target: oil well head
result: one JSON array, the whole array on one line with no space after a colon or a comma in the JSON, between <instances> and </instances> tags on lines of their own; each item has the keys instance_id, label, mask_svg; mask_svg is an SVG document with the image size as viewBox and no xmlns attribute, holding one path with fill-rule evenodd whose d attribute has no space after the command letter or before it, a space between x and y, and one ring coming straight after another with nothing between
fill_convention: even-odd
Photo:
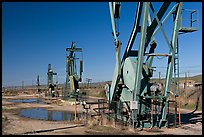
<instances>
[{"instance_id":1,"label":"oil well head","mask_svg":"<svg viewBox=\"0 0 204 137\"><path fill-rule=\"evenodd\" d=\"M51 69L51 64L48 64L47 80L48 95L48 96L52 96L52 97L56 96L56 94L55 96L56 92L59 92L57 91L55 91L56 84L54 84L54 82L53 77L57 75L57 73L53 72L52 67ZM47 97L47 94L46 95Z\"/></svg>"}]
</instances>

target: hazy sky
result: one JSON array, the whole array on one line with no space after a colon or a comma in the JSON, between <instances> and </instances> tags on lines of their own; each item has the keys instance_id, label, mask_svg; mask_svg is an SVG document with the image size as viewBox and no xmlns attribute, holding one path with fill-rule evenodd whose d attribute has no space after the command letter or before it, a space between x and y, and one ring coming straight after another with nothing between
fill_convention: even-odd
<instances>
[{"instance_id":1,"label":"hazy sky","mask_svg":"<svg viewBox=\"0 0 204 137\"><path fill-rule=\"evenodd\" d=\"M54 80L58 79L61 84L65 82L65 66L66 48L71 46L71 42L74 41L76 46L82 48L83 52L84 67L83 78L83 82L85 82L86 78L91 78L93 82L111 80L113 74L115 62L115 53L108 2L26 2L2 2L2 86L12 86L21 85L23 80L25 85L36 84L37 75L39 75L41 84L47 84L47 74L48 64L52 64L52 70L59 74ZM183 2L183 8L198 10L199 27L199 31L179 36L180 76L184 76L185 72L189 72L190 77L202 73L202 2ZM122 2L121 7L121 17L119 21L119 28L120 34L119 39L122 42L121 55L122 56L134 24L135 10L137 2ZM165 78L165 66L162 62L166 62L166 59L159 58L155 58L155 66L158 66L153 77L158 77L158 72L161 72L161 76ZM160 40L162 36L159 34L155 37L158 42L158 48L157 52L161 53L168 49L164 39ZM168 35L168 33L171 23L163 26ZM160 3L153 4L157 10Z\"/></svg>"}]
</instances>

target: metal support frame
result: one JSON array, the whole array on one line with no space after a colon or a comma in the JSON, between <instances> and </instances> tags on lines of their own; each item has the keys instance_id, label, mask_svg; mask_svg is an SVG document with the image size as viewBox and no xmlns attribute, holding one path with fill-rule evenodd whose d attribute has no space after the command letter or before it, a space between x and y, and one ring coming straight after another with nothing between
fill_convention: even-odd
<instances>
[{"instance_id":1,"label":"metal support frame","mask_svg":"<svg viewBox=\"0 0 204 137\"><path fill-rule=\"evenodd\" d=\"M181 3L178 5L176 17L174 21L174 26L172 36L172 42L171 42L173 50L169 50L171 51L168 53L172 55L168 57L168 63L166 76L166 80L164 90L164 98L165 96L164 101L165 99L168 103L169 95L170 91L169 91L172 78L173 68L174 63L175 53L177 46L177 42L179 30L180 27L181 17L182 3ZM166 114L167 104L166 102L164 105L163 103L162 112L162 118L160 122L160 127L163 126L163 123L166 127L167 112Z\"/></svg>"},{"instance_id":2,"label":"metal support frame","mask_svg":"<svg viewBox=\"0 0 204 137\"><path fill-rule=\"evenodd\" d=\"M48 68L47 77L48 83L47 84L48 88L50 88L50 84L54 89L55 86L54 82L53 81L53 76L58 74L56 73L54 73L51 67L51 64L48 64ZM53 89L51 89L51 92L49 89L48 93L49 91L48 95L51 96L52 96L52 91Z\"/></svg>"},{"instance_id":3,"label":"metal support frame","mask_svg":"<svg viewBox=\"0 0 204 137\"><path fill-rule=\"evenodd\" d=\"M121 110L119 102L134 102L138 103L136 108L130 108L130 104L125 103L125 106L129 112L131 112L132 128L142 127L151 127L155 126L162 127L166 127L168 120L167 112L168 104L170 94L170 85L173 79L173 75L179 78L177 71L179 74L179 66L176 61L178 57L178 35L182 28L181 24L182 6L182 2L176 2L173 6L168 13L167 10L170 6L172 2L163 2L163 3L157 13L156 13L154 8L152 2L138 2L136 10L136 13L134 25L122 59L120 61L120 41L118 40L118 36L119 32L116 31L115 21L118 16L114 16L115 13L119 13L118 8L114 10L114 4L111 2L109 2L110 13L114 40L115 41L116 55L116 63L111 85L112 86L106 85L106 94L109 101L110 109L115 110L115 113L120 114L117 112ZM165 81L163 93L158 91L159 89L155 90L153 95L150 87L155 85L149 81L153 74L153 69L152 64L155 56L163 56L167 58L167 65ZM156 34L160 29L167 45L169 49L169 53L163 54L154 53L157 46L157 42L155 38ZM174 13L173 27L171 33L172 37L167 37L163 26L172 13ZM132 50L133 45L135 40L138 33L140 33L139 37L138 46L138 50ZM175 95L179 94L179 90L174 89L176 90L174 94ZM147 49L150 44L149 53L146 53L146 49ZM118 102L117 106L114 108L114 102ZM151 20L151 15L153 15L153 20ZM153 107L157 110L153 112ZM176 97L174 102L177 104ZM177 114L177 106L175 110ZM145 56L147 57L145 61Z\"/></svg>"},{"instance_id":4,"label":"metal support frame","mask_svg":"<svg viewBox=\"0 0 204 137\"><path fill-rule=\"evenodd\" d=\"M75 98L76 95L77 97L79 93L75 92L79 89L79 85L78 83L82 81L83 64L83 62L82 57L79 63L79 75L77 74L76 61L76 60L80 58L76 58L75 56L75 52L81 52L82 54L82 48L77 48L76 49L75 44L76 43L72 42L71 48L66 48L66 51L69 52L69 55L66 54L66 77L65 88L63 92L63 99L68 99L68 82L70 82L70 93L69 97L71 98ZM78 96L77 99L78 101Z\"/></svg>"},{"instance_id":5,"label":"metal support frame","mask_svg":"<svg viewBox=\"0 0 204 137\"><path fill-rule=\"evenodd\" d=\"M140 93L141 81L142 75L142 71L144 56L143 58L144 52L145 44L147 29L147 24L148 12L147 10L149 9L149 5L150 3L148 2L146 3L144 3L144 8L142 16L142 19L141 34L139 46L138 55L138 62L136 68L136 74L135 74L136 76L134 81L135 81L133 93L133 101L137 101L139 102L138 96ZM133 109L132 117L133 123L133 129L135 126L134 121L137 120L137 109ZM139 106L138 110L140 110L140 102L139 104L138 102Z\"/></svg>"},{"instance_id":6,"label":"metal support frame","mask_svg":"<svg viewBox=\"0 0 204 137\"><path fill-rule=\"evenodd\" d=\"M51 64L48 64L48 73L47 71L48 79L48 83L47 83L49 87L49 83L50 84L54 85L53 78L54 75L57 75L57 73L54 73L51 67Z\"/></svg>"}]
</instances>

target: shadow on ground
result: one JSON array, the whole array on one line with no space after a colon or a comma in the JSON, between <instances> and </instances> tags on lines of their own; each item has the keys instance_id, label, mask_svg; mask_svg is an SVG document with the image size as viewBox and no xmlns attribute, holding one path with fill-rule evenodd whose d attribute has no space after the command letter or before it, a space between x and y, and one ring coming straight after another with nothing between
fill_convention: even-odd
<instances>
[{"instance_id":1,"label":"shadow on ground","mask_svg":"<svg viewBox=\"0 0 204 137\"><path fill-rule=\"evenodd\" d=\"M202 113L200 112L201 113L196 113L193 111L194 112L186 113L181 113L180 117L181 115L181 124L194 124L198 122L201 122L202 124ZM170 113L169 116L169 123L170 127L172 125L174 125L175 121L175 115L172 113ZM177 116L178 118L178 115Z\"/></svg>"},{"instance_id":2,"label":"shadow on ground","mask_svg":"<svg viewBox=\"0 0 204 137\"><path fill-rule=\"evenodd\" d=\"M190 112L192 113L181 114L181 124L194 124L198 122L201 122L202 124L202 113L198 113Z\"/></svg>"}]
</instances>

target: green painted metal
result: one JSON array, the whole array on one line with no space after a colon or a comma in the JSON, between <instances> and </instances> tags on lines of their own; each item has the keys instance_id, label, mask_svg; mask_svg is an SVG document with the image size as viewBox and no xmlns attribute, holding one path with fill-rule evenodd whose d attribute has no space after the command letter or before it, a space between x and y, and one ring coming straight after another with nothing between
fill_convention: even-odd
<instances>
[{"instance_id":1,"label":"green painted metal","mask_svg":"<svg viewBox=\"0 0 204 137\"><path fill-rule=\"evenodd\" d=\"M116 9L114 7L114 3L110 2L109 1L109 5L111 20L113 33L115 45L116 57L116 63L114 71L114 73L111 86L110 91L108 91L108 98L110 101L110 105L111 103L110 107L114 107L113 106L112 100L115 100L117 97L116 91L116 87L120 79L121 73L121 64L120 55L121 43L118 39L118 32L117 34L116 29L115 22L114 13L116 13ZM119 8L118 10L120 10ZM119 11L118 12L119 14Z\"/></svg>"},{"instance_id":2,"label":"green painted metal","mask_svg":"<svg viewBox=\"0 0 204 137\"><path fill-rule=\"evenodd\" d=\"M152 8L152 3L150 6L153 11L154 16L158 24L159 28L159 30L160 28L162 32L164 37L165 37L165 42L166 40L168 47L169 45L170 50L172 50L172 48L170 44L167 36L158 18L155 12L153 6Z\"/></svg>"},{"instance_id":3,"label":"green painted metal","mask_svg":"<svg viewBox=\"0 0 204 137\"><path fill-rule=\"evenodd\" d=\"M51 67L51 64L48 64L48 68L47 77L47 82L48 80L47 85L49 91L48 92L48 96L50 97L54 95L52 92L52 90L53 90L55 89L52 89L57 85L55 85L53 79L54 75L57 75L57 73L54 73ZM51 89L50 91L50 87ZM52 87L54 87L52 88L51 87Z\"/></svg>"},{"instance_id":4,"label":"green painted metal","mask_svg":"<svg viewBox=\"0 0 204 137\"><path fill-rule=\"evenodd\" d=\"M172 79L173 73L175 76L175 67L180 68L174 64L177 62L174 60L178 58L177 52L178 50L178 36L181 26L181 18L182 2L175 3L172 7L168 13L167 11L171 4L171 2L163 2L157 13L153 6L152 2L138 2L136 10L136 15L134 25L127 45L123 57L121 61L120 61L118 49L117 48L121 46L116 43L120 43L118 39L115 25L113 4L111 2L109 3L113 33L116 49L116 63L112 81L111 86L106 85L106 94L108 99L111 106L110 109L113 109L118 115L123 112L119 112L124 104L130 115L129 119L127 119L132 125L133 128L159 127L167 127L167 108L170 94L170 84L172 83ZM161 90L161 84L154 83L150 82L153 75L153 62L155 56L164 56L167 60L166 79L164 84L164 88L165 89ZM165 46L163 45L156 45L160 39L155 39L156 34L160 29L166 42L166 44L169 49L169 53L162 54L154 53L156 48L159 46ZM172 24L172 31L169 32L172 36L168 38L163 27L163 26L172 13L176 15ZM138 48L137 50L133 49L132 48L135 41L136 37L138 37L140 41L136 41ZM114 102L118 102L118 106L114 108ZM146 53L146 50L149 46L149 53ZM157 108L157 112L152 108ZM153 16L152 20L150 15L154 15ZM133 105L136 103L138 105Z\"/></svg>"},{"instance_id":5,"label":"green painted metal","mask_svg":"<svg viewBox=\"0 0 204 137\"><path fill-rule=\"evenodd\" d=\"M177 6L178 6L179 3L178 3L176 4L175 4L166 16L163 20L161 24L162 26L172 14ZM159 31L161 27L158 27L154 32L152 36L153 36Z\"/></svg>"},{"instance_id":6,"label":"green painted metal","mask_svg":"<svg viewBox=\"0 0 204 137\"><path fill-rule=\"evenodd\" d=\"M63 99L65 100L71 98L76 98L74 97L78 96L79 85L78 83L82 81L83 64L82 59L79 62L79 74L78 76L77 71L76 60L80 58L76 58L75 52L81 52L82 54L82 48L76 48L75 44L76 43L72 42L71 48L66 48L66 53L67 51L66 58L66 75L65 88L63 92ZM69 83L70 91L68 94L68 83ZM77 99L78 101L78 98Z\"/></svg>"},{"instance_id":7,"label":"green painted metal","mask_svg":"<svg viewBox=\"0 0 204 137\"><path fill-rule=\"evenodd\" d=\"M123 68L123 63L124 61L130 54L133 44L138 32L139 32L139 23L141 15L142 9L142 5L144 4L139 2L137 5L136 12L136 13L133 29L127 45L122 59L122 66Z\"/></svg>"},{"instance_id":8,"label":"green painted metal","mask_svg":"<svg viewBox=\"0 0 204 137\"><path fill-rule=\"evenodd\" d=\"M145 44L147 29L148 12L149 6L150 3L148 2L146 3L144 3L143 13L142 18L141 35L140 40L138 54L138 64L136 66L136 71L135 75L136 75L134 86L133 95L133 101L137 101L138 103L138 109L134 109L131 111L133 111L132 115L133 123L133 128L134 126L134 122L136 119L137 125L140 125L139 121L137 121L137 114L140 113L141 107L143 107L139 100L138 95L140 94L141 90L140 91L141 86L142 72L143 62L144 58L143 56L144 54Z\"/></svg>"},{"instance_id":9,"label":"green painted metal","mask_svg":"<svg viewBox=\"0 0 204 137\"><path fill-rule=\"evenodd\" d=\"M48 70L47 74L48 78L47 76L48 84L47 82L48 87L50 84L54 85L53 80L53 76L58 74L56 73L54 73L51 67L51 64L48 64Z\"/></svg>"},{"instance_id":10,"label":"green painted metal","mask_svg":"<svg viewBox=\"0 0 204 137\"><path fill-rule=\"evenodd\" d=\"M169 91L172 78L173 69L175 53L177 45L177 42L179 30L180 27L181 17L182 3L180 3L177 9L176 14L177 12L176 17L174 21L174 26L172 36L172 43L171 41L173 49L174 50L170 50L169 54L171 54L171 56L169 56L168 61L167 71L166 76L166 83L164 89L164 95L166 102L164 102L164 104L162 108L162 119L160 121L160 125L159 125L160 127L164 125L167 126L167 121L166 123L167 115L167 108L169 96L170 91Z\"/></svg>"},{"instance_id":11,"label":"green painted metal","mask_svg":"<svg viewBox=\"0 0 204 137\"><path fill-rule=\"evenodd\" d=\"M115 41L118 41L117 35L115 22L114 15L115 11L114 7L114 3L113 2L109 2L109 7L110 11L111 21L112 26L113 34Z\"/></svg>"},{"instance_id":12,"label":"green painted metal","mask_svg":"<svg viewBox=\"0 0 204 137\"><path fill-rule=\"evenodd\" d=\"M156 28L158 24L155 18L154 18L151 24L150 26L149 24L149 30L147 34L147 39L145 45L145 52L146 50L146 49L150 41L153 36L151 35L155 32L154 31ZM163 2L163 3L159 10L157 14L158 19L161 20L161 19L165 13L171 3L172 2Z\"/></svg>"}]
</instances>

